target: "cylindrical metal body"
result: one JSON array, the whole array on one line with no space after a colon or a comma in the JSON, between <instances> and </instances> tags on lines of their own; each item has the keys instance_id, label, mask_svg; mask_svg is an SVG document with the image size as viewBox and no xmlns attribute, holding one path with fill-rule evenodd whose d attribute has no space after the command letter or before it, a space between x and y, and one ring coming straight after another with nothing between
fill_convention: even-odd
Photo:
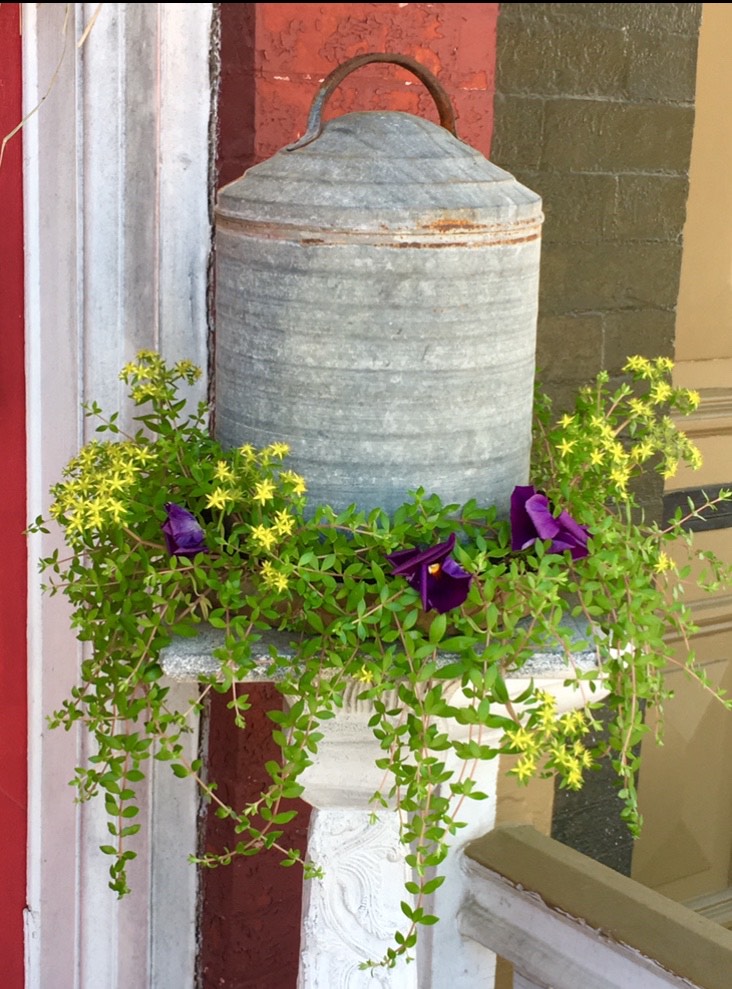
<instances>
[{"instance_id":1,"label":"cylindrical metal body","mask_svg":"<svg viewBox=\"0 0 732 989\"><path fill-rule=\"evenodd\" d=\"M541 199L443 128L409 114L377 111L345 115L327 124L319 137L297 150L283 150L220 191L217 210L216 433L226 446L284 441L291 445L291 466L307 478L311 504L327 502L339 510L354 502L367 511L377 505L393 511L418 485L450 502L463 502L473 497L506 513L512 488L527 481L530 449L541 217Z\"/></svg>"}]
</instances>

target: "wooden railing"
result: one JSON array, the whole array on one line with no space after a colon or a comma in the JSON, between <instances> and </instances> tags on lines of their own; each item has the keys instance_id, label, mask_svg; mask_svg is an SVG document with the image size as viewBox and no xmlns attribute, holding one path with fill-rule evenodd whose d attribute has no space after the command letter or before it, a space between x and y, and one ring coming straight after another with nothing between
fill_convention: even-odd
<instances>
[{"instance_id":1,"label":"wooden railing","mask_svg":"<svg viewBox=\"0 0 732 989\"><path fill-rule=\"evenodd\" d=\"M496 828L465 847L466 894L459 916L460 932L510 961L514 967L514 989L732 989L732 932L534 830L529 825L508 825Z\"/></svg>"}]
</instances>

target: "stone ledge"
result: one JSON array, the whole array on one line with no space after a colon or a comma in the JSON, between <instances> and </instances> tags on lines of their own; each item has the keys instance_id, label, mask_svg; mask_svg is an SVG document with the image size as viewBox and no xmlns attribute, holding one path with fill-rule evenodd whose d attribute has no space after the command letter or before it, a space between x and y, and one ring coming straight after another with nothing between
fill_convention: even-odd
<instances>
[{"instance_id":1,"label":"stone ledge","mask_svg":"<svg viewBox=\"0 0 732 989\"><path fill-rule=\"evenodd\" d=\"M161 665L166 675L175 681L193 681L216 674L221 665L213 655L214 651L224 645L225 632L203 624L197 635L189 638L177 637L161 652ZM253 646L254 668L247 677L247 681L271 681L277 678L270 673L271 648L281 657L293 656L292 637L288 632L266 632ZM521 679L555 679L569 670L565 653L558 645L555 649L549 646L544 651L536 652L515 676ZM593 649L580 649L571 655L575 670L586 672L596 667L596 655ZM565 619L565 627L569 632L573 642L586 642L588 637L586 624L582 620L569 618ZM441 662L445 664L455 661L456 653L441 653Z\"/></svg>"}]
</instances>

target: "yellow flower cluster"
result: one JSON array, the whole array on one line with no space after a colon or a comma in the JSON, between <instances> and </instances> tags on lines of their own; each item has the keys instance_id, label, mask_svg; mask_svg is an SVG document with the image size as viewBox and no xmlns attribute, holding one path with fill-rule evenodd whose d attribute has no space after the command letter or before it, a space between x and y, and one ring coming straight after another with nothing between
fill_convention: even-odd
<instances>
[{"instance_id":1,"label":"yellow flower cluster","mask_svg":"<svg viewBox=\"0 0 732 989\"><path fill-rule=\"evenodd\" d=\"M251 506L256 506L260 513L253 521L252 535L261 549L270 550L277 538L290 535L294 529L295 522L294 517L287 508L278 509L277 498L289 499L303 495L306 490L306 484L301 476L291 471L282 471L272 464L283 459L290 451L286 443L275 442L259 451L248 442L229 454L230 459L219 459L213 468L212 487L206 496L206 507L229 512L244 511L245 517ZM266 525L261 513L265 509L274 515L273 521Z\"/></svg>"},{"instance_id":2,"label":"yellow flower cluster","mask_svg":"<svg viewBox=\"0 0 732 989\"><path fill-rule=\"evenodd\" d=\"M291 486L292 493L297 496L305 495L307 488L304 478L298 474L292 471L283 471L280 475L281 480Z\"/></svg>"},{"instance_id":3,"label":"yellow flower cluster","mask_svg":"<svg viewBox=\"0 0 732 989\"><path fill-rule=\"evenodd\" d=\"M260 524L251 528L251 535L260 549L268 552L277 544L277 534L274 529Z\"/></svg>"},{"instance_id":4,"label":"yellow flower cluster","mask_svg":"<svg viewBox=\"0 0 732 989\"><path fill-rule=\"evenodd\" d=\"M86 535L92 536L106 526L119 525L124 522L128 514L128 501L132 494L138 477L157 458L153 448L144 442L125 441L114 443L90 441L66 467L64 480L52 488L54 500L49 510L50 517L63 521L71 541Z\"/></svg>"},{"instance_id":5,"label":"yellow flower cluster","mask_svg":"<svg viewBox=\"0 0 732 989\"><path fill-rule=\"evenodd\" d=\"M255 501L262 505L269 501L273 498L275 491L275 486L271 479L266 478L256 483L253 498Z\"/></svg>"},{"instance_id":6,"label":"yellow flower cluster","mask_svg":"<svg viewBox=\"0 0 732 989\"><path fill-rule=\"evenodd\" d=\"M141 381L147 381L158 385L184 380L191 384L200 378L202 373L201 369L188 359L180 360L169 369L161 355L153 351L141 350L136 354L136 360L126 363L120 371L119 379L129 384Z\"/></svg>"},{"instance_id":7,"label":"yellow flower cluster","mask_svg":"<svg viewBox=\"0 0 732 989\"><path fill-rule=\"evenodd\" d=\"M286 536L291 534L295 525L295 520L288 510L284 509L276 513L274 523L272 527L277 535L282 536Z\"/></svg>"},{"instance_id":8,"label":"yellow flower cluster","mask_svg":"<svg viewBox=\"0 0 732 989\"><path fill-rule=\"evenodd\" d=\"M694 444L676 426L670 416L662 414L665 406L687 414L699 406L699 393L672 386L670 379L673 361L663 357L652 359L637 355L628 359L623 370L638 381L646 383L646 394L634 394L630 385L624 384L609 398L602 388L610 378L605 371L598 375L598 390L584 389L576 413L562 415L550 435L555 466L563 477L571 479L573 484L590 467L595 477L600 473L609 497L626 497L632 478L642 472L644 464L656 457L656 469L666 478L674 476L683 461L696 470L701 464L701 454Z\"/></svg>"},{"instance_id":9,"label":"yellow flower cluster","mask_svg":"<svg viewBox=\"0 0 732 989\"><path fill-rule=\"evenodd\" d=\"M673 561L665 551L660 551L654 567L655 572L659 573L663 573L673 569L675 565Z\"/></svg>"},{"instance_id":10,"label":"yellow flower cluster","mask_svg":"<svg viewBox=\"0 0 732 989\"><path fill-rule=\"evenodd\" d=\"M286 574L276 568L272 561L267 560L263 563L260 571L265 585L274 589L279 592L284 592L288 586L288 578Z\"/></svg>"},{"instance_id":11,"label":"yellow flower cluster","mask_svg":"<svg viewBox=\"0 0 732 989\"><path fill-rule=\"evenodd\" d=\"M525 724L518 725L506 732L506 739L510 747L519 756L511 772L521 782L526 782L544 767L559 772L566 786L572 789L578 789L582 786L584 771L593 767L594 762L592 755L582 742L581 737L589 731L587 715L583 710L572 711L557 717L555 697L545 692L537 691L539 706L531 714Z\"/></svg>"},{"instance_id":12,"label":"yellow flower cluster","mask_svg":"<svg viewBox=\"0 0 732 989\"><path fill-rule=\"evenodd\" d=\"M232 467L224 460L219 460L216 465L214 472L214 477L218 480L224 482L229 482L234 480L235 476Z\"/></svg>"},{"instance_id":13,"label":"yellow flower cluster","mask_svg":"<svg viewBox=\"0 0 732 989\"><path fill-rule=\"evenodd\" d=\"M226 488L219 485L212 490L207 496L206 501L206 507L223 511L233 507L236 502L241 498L241 491L234 488Z\"/></svg>"}]
</instances>

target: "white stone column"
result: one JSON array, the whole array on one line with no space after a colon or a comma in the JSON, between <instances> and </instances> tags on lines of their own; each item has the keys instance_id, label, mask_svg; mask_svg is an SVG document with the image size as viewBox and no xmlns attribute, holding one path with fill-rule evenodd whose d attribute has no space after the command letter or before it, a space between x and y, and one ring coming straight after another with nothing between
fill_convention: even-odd
<instances>
[{"instance_id":1,"label":"white stone column","mask_svg":"<svg viewBox=\"0 0 732 989\"><path fill-rule=\"evenodd\" d=\"M301 933L301 954L298 989L359 989L377 986L392 989L418 989L418 966L401 960L394 969L360 970L360 964L369 959L379 961L392 943L395 931L409 926L399 904L410 897L403 885L411 876L399 838L399 818L396 810L377 807L370 801L376 791L383 791L389 784L374 762L384 754L367 723L374 712L371 704L355 700L362 686L354 683L336 717L320 726L323 736L316 759L299 780L304 787L303 799L313 807L308 838L308 856L324 870L324 878L311 880L305 884Z\"/></svg>"},{"instance_id":2,"label":"white stone column","mask_svg":"<svg viewBox=\"0 0 732 989\"><path fill-rule=\"evenodd\" d=\"M465 895L466 874L462 847L495 826L498 758L470 766L470 772L488 800L464 800L458 817L465 822L440 869L446 881L430 899L428 911L440 917L438 925L420 927L415 961L388 969L360 970L361 962L381 959L393 942L394 933L409 926L399 904L410 897L403 885L411 876L399 838L398 811L375 807L370 800L376 791L387 793L391 782L375 764L384 753L367 722L374 712L370 702L356 700L363 686L354 682L346 692L342 709L319 727L323 735L314 763L302 774L303 799L313 807L308 842L308 856L325 871L324 879L307 881L304 892L298 989L493 989L496 957L491 950L460 931L457 918ZM520 673L506 681L513 698L525 691L530 679L556 697L558 713L584 706L588 699L580 690L563 685L569 673L564 652L537 653ZM208 629L196 639L177 640L165 653L162 665L169 676L183 680L214 672L218 666L211 653L221 642L220 633ZM257 670L249 679L264 680L269 663L269 645L287 655L287 636L272 634L261 644ZM468 704L456 683L443 685L451 704ZM577 666L586 669L593 665L594 652L584 652L572 657ZM455 737L467 737L467 730L451 724L443 726ZM447 752L445 762L459 772L461 760ZM496 732L483 733L483 744L499 741Z\"/></svg>"}]
</instances>

